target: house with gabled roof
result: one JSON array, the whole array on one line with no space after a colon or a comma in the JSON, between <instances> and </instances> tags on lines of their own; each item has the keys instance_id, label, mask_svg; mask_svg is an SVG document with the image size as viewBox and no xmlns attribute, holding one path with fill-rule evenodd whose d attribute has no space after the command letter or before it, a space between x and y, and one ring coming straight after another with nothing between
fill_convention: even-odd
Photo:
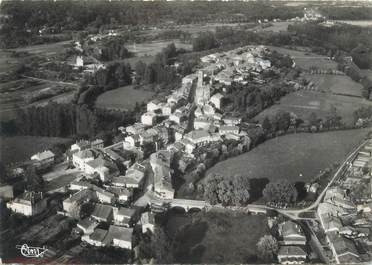
<instances>
[{"instance_id":1,"label":"house with gabled roof","mask_svg":"<svg viewBox=\"0 0 372 265\"><path fill-rule=\"evenodd\" d=\"M93 212L90 216L99 222L111 223L110 222L112 221L113 217L113 207L111 206L98 203L96 203Z\"/></svg>"},{"instance_id":2,"label":"house with gabled roof","mask_svg":"<svg viewBox=\"0 0 372 265\"><path fill-rule=\"evenodd\" d=\"M282 243L284 245L305 245L306 243L306 238L304 233L301 227L296 223L292 221L286 221L283 223L279 224L279 233L283 240Z\"/></svg>"},{"instance_id":3,"label":"house with gabled roof","mask_svg":"<svg viewBox=\"0 0 372 265\"><path fill-rule=\"evenodd\" d=\"M108 231L103 229L97 228L96 228L93 233L81 236L81 240L91 245L99 247L104 247L109 245L110 243L107 237L107 235Z\"/></svg>"},{"instance_id":4,"label":"house with gabled roof","mask_svg":"<svg viewBox=\"0 0 372 265\"><path fill-rule=\"evenodd\" d=\"M113 216L115 225L119 225L129 227L133 225L136 222L137 218L137 210L132 208L122 207L118 208L114 208L113 211Z\"/></svg>"},{"instance_id":5,"label":"house with gabled roof","mask_svg":"<svg viewBox=\"0 0 372 265\"><path fill-rule=\"evenodd\" d=\"M126 249L132 249L132 239L133 229L131 228L122 227L113 225L110 225L107 235L107 240L110 241L112 246L121 248Z\"/></svg>"},{"instance_id":6,"label":"house with gabled roof","mask_svg":"<svg viewBox=\"0 0 372 265\"><path fill-rule=\"evenodd\" d=\"M307 256L306 252L300 247L298 246L281 246L278 253L277 258L278 256L278 261L282 264L301 264L305 263Z\"/></svg>"},{"instance_id":7,"label":"house with gabled roof","mask_svg":"<svg viewBox=\"0 0 372 265\"><path fill-rule=\"evenodd\" d=\"M79 221L77 225L77 226L83 233L88 235L93 233L95 229L98 225L99 223L93 219L88 217L84 219Z\"/></svg>"},{"instance_id":8,"label":"house with gabled roof","mask_svg":"<svg viewBox=\"0 0 372 265\"><path fill-rule=\"evenodd\" d=\"M49 150L47 150L33 155L32 157L31 155L31 160L36 167L37 168L45 168L50 166L54 163L55 159L55 154Z\"/></svg>"}]
</instances>

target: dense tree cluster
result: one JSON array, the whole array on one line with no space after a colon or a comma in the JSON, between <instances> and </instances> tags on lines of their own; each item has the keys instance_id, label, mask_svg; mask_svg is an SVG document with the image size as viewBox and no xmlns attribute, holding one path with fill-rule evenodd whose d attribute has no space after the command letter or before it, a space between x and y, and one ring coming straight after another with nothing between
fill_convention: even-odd
<instances>
[{"instance_id":1,"label":"dense tree cluster","mask_svg":"<svg viewBox=\"0 0 372 265\"><path fill-rule=\"evenodd\" d=\"M252 118L265 109L271 106L278 100L285 95L291 91L292 91L292 87L279 80L273 80L272 84L263 86L249 83L245 85L236 83L233 83L227 95L226 100L227 103L224 107L224 111L237 111L245 114L244 118L248 119Z\"/></svg>"},{"instance_id":2,"label":"dense tree cluster","mask_svg":"<svg viewBox=\"0 0 372 265\"><path fill-rule=\"evenodd\" d=\"M231 22L255 21L261 18L271 19L276 18L285 19L303 15L300 7L289 7L285 6L273 7L272 5L258 2L234 2L230 3L201 1L193 3L185 2L170 2L162 1L150 2L122 1L73 1L3 1L1 7L2 14L6 15L3 19L3 26L1 30L4 47L27 45L42 40L37 31L46 26L50 33L57 33L65 31L85 30L96 32L103 28L114 28L120 25L140 26L166 23L170 20L178 24L207 22L208 21ZM53 39L53 35L44 38Z\"/></svg>"},{"instance_id":3,"label":"dense tree cluster","mask_svg":"<svg viewBox=\"0 0 372 265\"><path fill-rule=\"evenodd\" d=\"M372 118L372 107L370 106L363 106L354 111L353 115L354 117L354 122L356 122L360 119L367 120Z\"/></svg>"},{"instance_id":4,"label":"dense tree cluster","mask_svg":"<svg viewBox=\"0 0 372 265\"><path fill-rule=\"evenodd\" d=\"M41 175L37 172L35 167L31 165L27 167L25 171L26 182L26 186L25 188L29 191L31 191L40 192L44 190L44 186L45 184L44 180Z\"/></svg>"},{"instance_id":5,"label":"dense tree cluster","mask_svg":"<svg viewBox=\"0 0 372 265\"><path fill-rule=\"evenodd\" d=\"M192 43L193 49L193 51L196 51L209 50L217 47L218 45L215 35L213 32L201 32L197 37L193 39Z\"/></svg>"},{"instance_id":6,"label":"dense tree cluster","mask_svg":"<svg viewBox=\"0 0 372 265\"><path fill-rule=\"evenodd\" d=\"M64 104L50 103L43 107L31 107L20 110L17 116L16 123L17 129L19 134L26 135L48 136L63 137L82 135L86 135L92 137L103 131L111 131L115 129L119 126L128 124L134 122L134 113L111 110L106 110L98 109L92 110L86 105Z\"/></svg>"},{"instance_id":7,"label":"dense tree cluster","mask_svg":"<svg viewBox=\"0 0 372 265\"><path fill-rule=\"evenodd\" d=\"M94 74L90 74L86 76L84 82L79 89L76 95L76 103L80 105L82 104L86 104L93 105L97 97L105 91L128 85L132 83L132 77L131 79L132 71L130 65L127 63L110 63L104 68L97 70Z\"/></svg>"},{"instance_id":8,"label":"dense tree cluster","mask_svg":"<svg viewBox=\"0 0 372 265\"><path fill-rule=\"evenodd\" d=\"M331 7L320 7L319 12L323 15L329 19L336 20L363 20L372 19L372 8L370 7L349 7L341 6L337 8Z\"/></svg>"},{"instance_id":9,"label":"dense tree cluster","mask_svg":"<svg viewBox=\"0 0 372 265\"><path fill-rule=\"evenodd\" d=\"M298 195L297 190L294 184L290 183L287 181L282 181L280 182L271 182L267 184L263 191L263 195L267 202L280 203L293 203L297 201L297 197Z\"/></svg>"},{"instance_id":10,"label":"dense tree cluster","mask_svg":"<svg viewBox=\"0 0 372 265\"><path fill-rule=\"evenodd\" d=\"M100 55L98 59L102 60L103 61L107 61L118 60L127 58L131 56L131 54L124 45L125 45L125 41L123 38L119 38L115 37L116 38L110 38L102 43L102 47L100 51Z\"/></svg>"},{"instance_id":11,"label":"dense tree cluster","mask_svg":"<svg viewBox=\"0 0 372 265\"><path fill-rule=\"evenodd\" d=\"M249 192L250 188L250 181L247 177L238 175L230 176L222 176L218 174L212 174L207 177L205 186L204 191L204 197L208 202L212 204L216 204L220 203L224 205L244 205L248 203L250 196Z\"/></svg>"},{"instance_id":12,"label":"dense tree cluster","mask_svg":"<svg viewBox=\"0 0 372 265\"><path fill-rule=\"evenodd\" d=\"M260 238L259 242L257 244L258 257L259 257L261 261L268 262L274 262L279 249L279 246L277 240L271 235L264 235L264 236Z\"/></svg>"},{"instance_id":13,"label":"dense tree cluster","mask_svg":"<svg viewBox=\"0 0 372 265\"><path fill-rule=\"evenodd\" d=\"M288 26L288 30L295 33L300 37L296 41L298 45L309 46L318 46L323 47L331 52L327 55L337 56L342 51L350 53L353 57L355 63L361 68L369 68L372 64L372 55L371 51L372 47L372 36L369 32L369 29L361 27L344 24L331 27L325 27L319 24L311 23L307 23L303 24L294 24Z\"/></svg>"},{"instance_id":14,"label":"dense tree cluster","mask_svg":"<svg viewBox=\"0 0 372 265\"><path fill-rule=\"evenodd\" d=\"M152 83L161 84L169 84L175 82L178 78L176 69L172 66L170 64L175 58L178 54L178 52L173 42L166 47L162 51L156 55L154 60L152 63L146 64L142 61L138 61L135 67L136 77L136 82L139 84L154 84Z\"/></svg>"}]
</instances>

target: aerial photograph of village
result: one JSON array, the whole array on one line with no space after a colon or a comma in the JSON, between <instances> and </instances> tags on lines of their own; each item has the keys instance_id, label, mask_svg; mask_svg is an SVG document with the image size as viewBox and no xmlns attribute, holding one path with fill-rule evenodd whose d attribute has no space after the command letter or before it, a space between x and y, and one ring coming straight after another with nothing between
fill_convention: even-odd
<instances>
[{"instance_id":1,"label":"aerial photograph of village","mask_svg":"<svg viewBox=\"0 0 372 265\"><path fill-rule=\"evenodd\" d=\"M372 264L372 0L266 0L225 1L156 0L0 0L0 263L15 264Z\"/></svg>"}]
</instances>

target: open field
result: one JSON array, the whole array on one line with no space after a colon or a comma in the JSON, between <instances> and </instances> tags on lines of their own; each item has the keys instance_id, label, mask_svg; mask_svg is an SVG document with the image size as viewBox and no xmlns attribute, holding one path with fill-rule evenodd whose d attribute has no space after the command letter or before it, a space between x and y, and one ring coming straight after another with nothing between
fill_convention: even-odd
<instances>
[{"instance_id":1,"label":"open field","mask_svg":"<svg viewBox=\"0 0 372 265\"><path fill-rule=\"evenodd\" d=\"M165 41L157 41L140 43L133 45L126 45L127 49L131 52L134 53L134 57L128 58L123 60L119 60L119 61L123 61L128 63L134 68L137 62L141 61L147 64L151 63L154 61L155 55L168 45L172 43L176 44L176 48L182 48L187 50L191 50L192 48L191 44L186 44L182 43L178 40L169 40Z\"/></svg>"},{"instance_id":2,"label":"open field","mask_svg":"<svg viewBox=\"0 0 372 265\"><path fill-rule=\"evenodd\" d=\"M182 48L187 50L191 50L192 47L191 44L186 44L182 43L178 40L168 40L166 41L157 41L140 43L133 45L128 45L126 46L129 51L133 53L136 57L149 56L153 56L160 52L164 48L170 44L174 43L177 49Z\"/></svg>"},{"instance_id":3,"label":"open field","mask_svg":"<svg viewBox=\"0 0 372 265\"><path fill-rule=\"evenodd\" d=\"M29 78L23 78L17 80L4 83L0 83L0 103L1 107L0 112L0 120L9 120L14 118L16 112L19 108L31 105L44 105L51 101L62 103L71 101L77 87L61 82L55 81L37 80ZM46 96L43 98L34 98L42 94Z\"/></svg>"},{"instance_id":4,"label":"open field","mask_svg":"<svg viewBox=\"0 0 372 265\"><path fill-rule=\"evenodd\" d=\"M42 44L23 47L12 49L9 50L20 52L28 52L31 54L42 54L48 56L54 55L59 53L71 43L71 39L67 41L63 41L59 42Z\"/></svg>"},{"instance_id":5,"label":"open field","mask_svg":"<svg viewBox=\"0 0 372 265\"><path fill-rule=\"evenodd\" d=\"M96 106L103 108L120 109L125 110L133 108L135 106L136 102L140 103L144 101L148 101L155 94L152 92L138 89L134 89L132 85L123 87L108 91L104 93L99 96L96 102Z\"/></svg>"},{"instance_id":6,"label":"open field","mask_svg":"<svg viewBox=\"0 0 372 265\"><path fill-rule=\"evenodd\" d=\"M6 72L13 69L19 62L19 59L17 58L12 57L10 52L5 50L0 50L0 73Z\"/></svg>"},{"instance_id":7,"label":"open field","mask_svg":"<svg viewBox=\"0 0 372 265\"><path fill-rule=\"evenodd\" d=\"M0 154L0 161L4 163L8 163L19 162L29 159L32 155L38 152L43 151L49 148L53 145L59 143L65 143L71 140L67 138L49 137L24 136L15 136L13 137L1 137L0 140L1 145L0 147L1 151Z\"/></svg>"},{"instance_id":8,"label":"open field","mask_svg":"<svg viewBox=\"0 0 372 265\"><path fill-rule=\"evenodd\" d=\"M353 124L354 121L353 112L357 109L363 106L372 106L372 102L362 98L353 97L340 95L336 95L328 93L323 93L311 91L298 91L289 94L281 98L280 102L266 109L254 118L262 122L265 116L272 117L278 113L278 111L285 111L292 112L302 119L307 120L312 112L316 113L319 118L325 118L328 114L331 107L335 106L344 123L349 124Z\"/></svg>"},{"instance_id":9,"label":"open field","mask_svg":"<svg viewBox=\"0 0 372 265\"><path fill-rule=\"evenodd\" d=\"M370 69L361 69L362 74L367 77L371 79L372 81L372 70Z\"/></svg>"},{"instance_id":10,"label":"open field","mask_svg":"<svg viewBox=\"0 0 372 265\"><path fill-rule=\"evenodd\" d=\"M349 77L345 75L330 75L304 74L305 79L311 81L314 85L317 91L330 92L334 94L347 95L359 97L362 97L362 90L363 88L361 84L354 81Z\"/></svg>"},{"instance_id":11,"label":"open field","mask_svg":"<svg viewBox=\"0 0 372 265\"><path fill-rule=\"evenodd\" d=\"M286 21L283 21L279 22L271 22L269 23L273 25L272 26L266 27L261 30L266 31L278 32L287 31L288 27L288 25L294 24L294 22Z\"/></svg>"},{"instance_id":12,"label":"open field","mask_svg":"<svg viewBox=\"0 0 372 265\"><path fill-rule=\"evenodd\" d=\"M351 151L357 146L370 130L370 129L364 129L341 131L328 132L315 134L305 133L286 135L269 140L260 145L249 152L216 164L215 166L208 170L207 174L214 173L218 173L224 175L229 175L240 174L249 178L262 179L266 179L270 181L281 180L287 180L291 182L301 181L305 182L310 180L320 172L331 165L335 162L342 162Z\"/></svg>"},{"instance_id":13,"label":"open field","mask_svg":"<svg viewBox=\"0 0 372 265\"><path fill-rule=\"evenodd\" d=\"M257 263L256 250L256 245L260 237L267 233L267 223L265 215L253 215L239 214L231 212L214 212L198 213L193 215L184 220L183 227L179 227L174 239L177 246L174 251L175 258L175 262L184 263ZM167 227L174 225L175 218L171 216L168 221Z\"/></svg>"},{"instance_id":14,"label":"open field","mask_svg":"<svg viewBox=\"0 0 372 265\"><path fill-rule=\"evenodd\" d=\"M272 46L268 46L269 49L274 50L278 52L283 54L288 55L295 61L296 65L297 66L306 70L310 69L310 67L316 67L320 69L337 69L337 63L331 60L327 57L322 55L316 54L309 51L305 51L307 48L301 47L305 50L304 51L298 50L289 49L281 47Z\"/></svg>"},{"instance_id":15,"label":"open field","mask_svg":"<svg viewBox=\"0 0 372 265\"><path fill-rule=\"evenodd\" d=\"M356 26L360 26L365 27L372 26L372 20L335 20L335 22L345 23L348 24Z\"/></svg>"}]
</instances>

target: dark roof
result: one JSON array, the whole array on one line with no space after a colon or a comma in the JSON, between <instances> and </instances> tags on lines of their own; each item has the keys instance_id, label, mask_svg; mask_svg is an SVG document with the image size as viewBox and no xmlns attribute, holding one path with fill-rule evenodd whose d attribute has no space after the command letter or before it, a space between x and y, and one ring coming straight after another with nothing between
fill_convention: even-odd
<instances>
[{"instance_id":1,"label":"dark roof","mask_svg":"<svg viewBox=\"0 0 372 265\"><path fill-rule=\"evenodd\" d=\"M133 229L131 228L127 228L118 226L110 225L108 233L108 237L111 239L116 239L131 242L132 240Z\"/></svg>"},{"instance_id":2,"label":"dark roof","mask_svg":"<svg viewBox=\"0 0 372 265\"><path fill-rule=\"evenodd\" d=\"M85 218L85 219L79 221L78 224L80 226L86 229L90 227L94 222L90 219L89 218Z\"/></svg>"},{"instance_id":3,"label":"dark roof","mask_svg":"<svg viewBox=\"0 0 372 265\"><path fill-rule=\"evenodd\" d=\"M100 204L96 204L95 207L95 208L92 214L92 217L94 217L107 220L110 216L112 213L112 207L107 205Z\"/></svg>"},{"instance_id":4,"label":"dark roof","mask_svg":"<svg viewBox=\"0 0 372 265\"><path fill-rule=\"evenodd\" d=\"M129 208L121 207L118 212L118 214L128 217L132 217L136 212L136 210L134 209Z\"/></svg>"},{"instance_id":5,"label":"dark roof","mask_svg":"<svg viewBox=\"0 0 372 265\"><path fill-rule=\"evenodd\" d=\"M301 247L297 246L283 246L279 248L278 257L279 255L286 256L294 256L305 255L306 257L306 253Z\"/></svg>"},{"instance_id":6,"label":"dark roof","mask_svg":"<svg viewBox=\"0 0 372 265\"><path fill-rule=\"evenodd\" d=\"M103 242L106 236L108 231L107 230L96 228L98 229L95 229L93 233L90 236L91 239L96 241Z\"/></svg>"}]
</instances>

